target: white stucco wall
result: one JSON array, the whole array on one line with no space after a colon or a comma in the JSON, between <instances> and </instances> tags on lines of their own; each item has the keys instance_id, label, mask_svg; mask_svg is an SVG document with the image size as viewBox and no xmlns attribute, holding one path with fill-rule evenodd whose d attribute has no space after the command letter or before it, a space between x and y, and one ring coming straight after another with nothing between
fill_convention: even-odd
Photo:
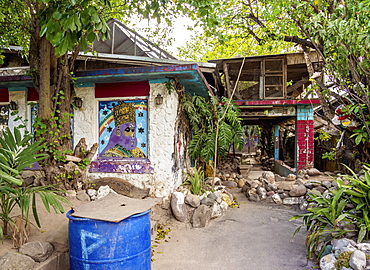
<instances>
[{"instance_id":1,"label":"white stucco wall","mask_svg":"<svg viewBox=\"0 0 370 270\"><path fill-rule=\"evenodd\" d=\"M148 133L149 159L154 170L151 174L101 173L89 173L88 177L96 178L107 177L118 177L128 181L138 187L143 188L150 188L151 194L157 197L167 196L180 184L182 179L181 174L183 168L174 168L174 161L175 155L174 151L176 146L175 129L178 105L178 98L175 92L169 94L164 84L160 83L152 83L150 86L150 97L134 97L137 98L148 98ZM80 138L84 137L89 148L95 143L98 143L98 100L95 98L94 87L81 87L76 89L76 96L81 97L83 101L83 109L75 111L74 122L74 145L76 145ZM160 93L163 97L163 105L155 105L155 97Z\"/></svg>"},{"instance_id":2,"label":"white stucco wall","mask_svg":"<svg viewBox=\"0 0 370 270\"><path fill-rule=\"evenodd\" d=\"M95 95L94 86L90 87L83 87L75 88L76 96L81 98L83 103L81 110L75 109L74 112L74 122L73 126L74 130L73 143L74 147L78 143L81 138L85 138L88 148L90 148L93 144L98 142L98 119L97 121L98 111L97 107L98 105L96 98L95 100Z\"/></svg>"},{"instance_id":3,"label":"white stucco wall","mask_svg":"<svg viewBox=\"0 0 370 270\"><path fill-rule=\"evenodd\" d=\"M18 111L17 115L11 116L12 111L9 111L9 118L8 125L11 130L12 130L20 125L23 125L28 126L25 120L29 119L29 109L27 105L27 93L25 88L23 91L9 91L9 102L13 101L17 103L17 111ZM17 117L21 117L20 120L15 121ZM22 128L21 132L23 133L24 131Z\"/></svg>"}]
</instances>

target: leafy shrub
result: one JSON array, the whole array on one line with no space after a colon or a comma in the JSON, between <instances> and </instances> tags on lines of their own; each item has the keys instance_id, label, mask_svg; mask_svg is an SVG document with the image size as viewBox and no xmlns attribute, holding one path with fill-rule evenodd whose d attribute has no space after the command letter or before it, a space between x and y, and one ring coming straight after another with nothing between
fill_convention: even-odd
<instances>
[{"instance_id":1,"label":"leafy shrub","mask_svg":"<svg viewBox=\"0 0 370 270\"><path fill-rule=\"evenodd\" d=\"M200 195L205 192L204 187L205 175L203 170L199 167L198 169L196 165L194 167L194 173L192 174L188 173L185 182L182 184L190 184L190 192L195 195Z\"/></svg>"},{"instance_id":2,"label":"leafy shrub","mask_svg":"<svg viewBox=\"0 0 370 270\"><path fill-rule=\"evenodd\" d=\"M66 198L57 194L62 191L55 189L55 186L43 186L37 187L31 186L27 186L21 178L21 174L26 168L30 167L36 162L45 158L45 155L37 153L43 147L40 142L31 142L32 135L28 134L23 136L18 128L14 128L12 133L8 127L3 133L0 139L0 219L3 223L3 225L0 224L0 237L3 238L3 235L8 233L7 231L9 223L16 224L11 217L12 210L18 205L21 213L21 218L25 220L25 226L29 221L29 213L31 208L38 227L40 224L37 212L36 197L38 193L47 211L50 212L50 206L52 206L56 213L63 213L64 211L60 201L69 202ZM19 230L21 228L15 228Z\"/></svg>"},{"instance_id":3,"label":"leafy shrub","mask_svg":"<svg viewBox=\"0 0 370 270\"><path fill-rule=\"evenodd\" d=\"M302 218L304 223L296 229L295 235L304 225L308 232L307 240L308 256L310 259L314 254L320 256L324 250L325 246L334 239L341 238L345 234L349 232L356 232L358 242L369 239L370 224L370 220L368 216L370 209L370 167L364 164L364 176L360 178L349 168L346 166L348 170L352 173L352 176L348 175L335 179L336 188L330 191L328 196L314 194L308 193L310 206L307 210L309 212L292 217L291 220ZM355 229L346 229L349 224ZM314 253L321 247L317 254Z\"/></svg>"}]
</instances>

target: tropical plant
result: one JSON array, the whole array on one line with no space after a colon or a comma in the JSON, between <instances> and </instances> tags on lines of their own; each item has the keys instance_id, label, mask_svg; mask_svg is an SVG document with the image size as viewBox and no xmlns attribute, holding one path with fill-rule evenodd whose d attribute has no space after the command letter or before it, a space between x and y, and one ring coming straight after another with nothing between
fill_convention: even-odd
<instances>
[{"instance_id":1,"label":"tropical plant","mask_svg":"<svg viewBox=\"0 0 370 270\"><path fill-rule=\"evenodd\" d=\"M306 227L308 234L306 244L307 244L308 256L311 260L314 254L320 256L327 244L334 239L339 238L350 230L343 229L344 223L349 223L348 214L350 213L342 213L347 203L347 199L342 197L344 189L332 191L328 199L323 195L318 195L310 192L308 201L311 207L307 209L308 213L297 215L291 218L290 220L294 220L299 218L303 218L303 224L293 233L295 234L299 232L302 227ZM320 246L321 248L317 254L315 254ZM341 226L338 225L342 220Z\"/></svg>"},{"instance_id":2,"label":"tropical plant","mask_svg":"<svg viewBox=\"0 0 370 270\"><path fill-rule=\"evenodd\" d=\"M204 172L201 167L197 167L197 165L195 164L193 173L187 173L186 179L183 184L185 185L190 184L190 190L192 194L197 195L201 195L205 190L204 188L205 176Z\"/></svg>"},{"instance_id":3,"label":"tropical plant","mask_svg":"<svg viewBox=\"0 0 370 270\"><path fill-rule=\"evenodd\" d=\"M36 200L36 195L39 195L47 211L50 212L50 205L54 209L56 213L63 213L64 209L60 202L61 201L68 203L68 199L57 194L62 191L55 188L57 186L43 186L37 187L26 185L21 177L22 172L27 168L32 167L34 163L38 162L45 158L44 154L37 153L43 147L40 142L31 142L32 135L28 134L22 135L18 128L14 128L13 132L7 127L3 132L0 138L0 207L1 211L0 216L0 220L4 223L0 227L0 235L2 239L4 234L8 234L8 223L16 225L11 215L15 207L19 208L22 220L25 220L25 226L29 221L29 213L31 208L37 225L41 226L38 216ZM19 231L22 228L14 228Z\"/></svg>"},{"instance_id":4,"label":"tropical plant","mask_svg":"<svg viewBox=\"0 0 370 270\"><path fill-rule=\"evenodd\" d=\"M309 200L310 206L308 212L292 217L291 220L302 218L304 223L295 231L295 235L304 225L307 229L308 233L307 239L308 255L310 259L316 251L318 247L322 247L320 251L316 255L320 256L329 242L334 239L340 238L345 234L349 232L355 232L357 235L357 242L361 242L365 239L368 240L370 235L370 220L368 215L370 211L370 168L367 164L363 166L364 172L364 177L357 176L348 166L344 165L353 174L340 177L335 179L336 188L330 191L328 196L309 193ZM347 229L349 224L355 229Z\"/></svg>"},{"instance_id":5,"label":"tropical plant","mask_svg":"<svg viewBox=\"0 0 370 270\"><path fill-rule=\"evenodd\" d=\"M192 139L189 146L189 153L190 157L200 162L206 162L214 158L216 151L221 156L225 156L230 148L230 145L234 144L236 148L241 149L244 145L243 137L243 132L239 116L240 112L236 104L231 103L227 109L225 105L227 103L228 99L223 96L220 102L217 97L211 96L208 100L200 96L187 96L183 101L183 105L188 117L192 131ZM217 128L219 128L218 135L217 134Z\"/></svg>"}]
</instances>

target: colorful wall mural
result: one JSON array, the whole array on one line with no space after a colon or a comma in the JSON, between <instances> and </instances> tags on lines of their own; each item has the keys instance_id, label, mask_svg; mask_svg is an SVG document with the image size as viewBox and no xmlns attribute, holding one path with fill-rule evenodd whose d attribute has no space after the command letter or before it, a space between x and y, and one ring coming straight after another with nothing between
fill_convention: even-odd
<instances>
[{"instance_id":1,"label":"colorful wall mural","mask_svg":"<svg viewBox=\"0 0 370 270\"><path fill-rule=\"evenodd\" d=\"M98 158L90 163L90 172L130 173L153 173L153 169L148 158L148 100L112 100L110 101L99 101L99 139Z\"/></svg>"},{"instance_id":2,"label":"colorful wall mural","mask_svg":"<svg viewBox=\"0 0 370 270\"><path fill-rule=\"evenodd\" d=\"M148 158L148 125L147 100L116 100L112 101L99 101L99 159L110 158L118 159L135 158Z\"/></svg>"}]
</instances>

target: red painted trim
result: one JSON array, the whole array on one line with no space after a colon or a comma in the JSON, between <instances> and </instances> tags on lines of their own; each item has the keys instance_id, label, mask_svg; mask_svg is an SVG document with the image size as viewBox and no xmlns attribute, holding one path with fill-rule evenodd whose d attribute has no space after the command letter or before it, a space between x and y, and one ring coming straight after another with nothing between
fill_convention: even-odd
<instances>
[{"instance_id":1,"label":"red painted trim","mask_svg":"<svg viewBox=\"0 0 370 270\"><path fill-rule=\"evenodd\" d=\"M9 102L9 93L7 88L2 88L4 89L0 89L0 102Z\"/></svg>"},{"instance_id":2,"label":"red painted trim","mask_svg":"<svg viewBox=\"0 0 370 270\"><path fill-rule=\"evenodd\" d=\"M28 90L27 101L37 101L39 100L39 96L35 88L33 87L29 87Z\"/></svg>"},{"instance_id":3,"label":"red painted trim","mask_svg":"<svg viewBox=\"0 0 370 270\"><path fill-rule=\"evenodd\" d=\"M234 102L239 105L294 105L313 104L320 104L320 102L318 99L302 100L293 100L289 99L289 100L280 99L278 100L239 100Z\"/></svg>"},{"instance_id":4,"label":"red painted trim","mask_svg":"<svg viewBox=\"0 0 370 270\"><path fill-rule=\"evenodd\" d=\"M119 97L145 96L149 96L150 86L148 81L141 81L139 82L133 82L111 83L101 83L95 84L95 98Z\"/></svg>"}]
</instances>

